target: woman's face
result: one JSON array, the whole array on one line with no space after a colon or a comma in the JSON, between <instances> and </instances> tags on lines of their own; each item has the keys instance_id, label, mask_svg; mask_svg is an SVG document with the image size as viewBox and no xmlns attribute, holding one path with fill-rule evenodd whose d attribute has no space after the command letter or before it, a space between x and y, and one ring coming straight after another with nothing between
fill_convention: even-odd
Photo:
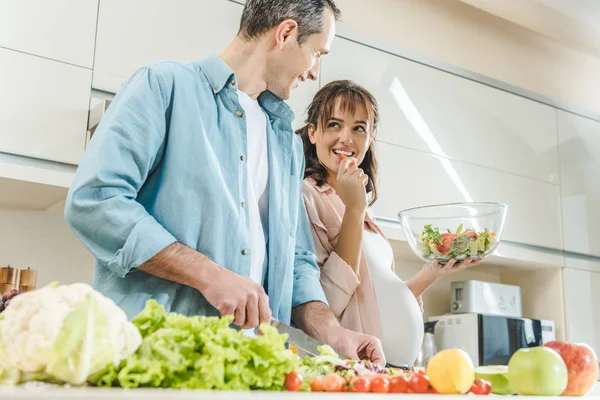
<instances>
[{"instance_id":1,"label":"woman's face","mask_svg":"<svg viewBox=\"0 0 600 400\"><path fill-rule=\"evenodd\" d=\"M371 128L366 111L363 107L355 107L354 113L342 110L340 106L340 101L336 99L336 106L331 117L322 124L320 122L318 127L309 126L309 138L311 143L315 145L318 159L321 164L325 166L330 176L336 176L341 162L346 157L356 158L358 166L363 160L371 142Z\"/></svg>"}]
</instances>

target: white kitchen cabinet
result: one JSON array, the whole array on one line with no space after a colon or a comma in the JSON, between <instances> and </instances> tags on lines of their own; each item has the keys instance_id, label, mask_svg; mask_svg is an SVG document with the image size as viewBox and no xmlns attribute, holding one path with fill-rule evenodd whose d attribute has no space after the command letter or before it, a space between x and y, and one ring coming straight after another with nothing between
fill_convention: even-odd
<instances>
[{"instance_id":1,"label":"white kitchen cabinet","mask_svg":"<svg viewBox=\"0 0 600 400\"><path fill-rule=\"evenodd\" d=\"M95 89L116 93L124 81L138 68L159 60L195 61L201 59L210 53L219 54L237 34L243 6L226 0L180 0L176 2L165 0L101 0L100 4L93 84ZM293 93L289 103L297 117L293 127L298 128L304 119L303 114L318 88L318 82L304 82Z\"/></svg>"},{"instance_id":2,"label":"white kitchen cabinet","mask_svg":"<svg viewBox=\"0 0 600 400\"><path fill-rule=\"evenodd\" d=\"M566 330L567 340L571 342L581 342L586 343L593 347L598 354L600 353L600 272L593 272L568 267L563 269L565 312ZM567 266L570 264L567 258Z\"/></svg>"},{"instance_id":3,"label":"white kitchen cabinet","mask_svg":"<svg viewBox=\"0 0 600 400\"><path fill-rule=\"evenodd\" d=\"M0 48L0 86L1 90L0 103L0 152L10 153L71 164L77 164L84 151L87 125L87 118L91 87L91 70L14 51Z\"/></svg>"},{"instance_id":4,"label":"white kitchen cabinet","mask_svg":"<svg viewBox=\"0 0 600 400\"><path fill-rule=\"evenodd\" d=\"M92 69L93 60L98 4L98 0L2 0L0 4L0 47L12 49Z\"/></svg>"},{"instance_id":5,"label":"white kitchen cabinet","mask_svg":"<svg viewBox=\"0 0 600 400\"><path fill-rule=\"evenodd\" d=\"M332 46L332 52L322 62L322 83L340 79L350 79L364 86L374 94L380 106L381 122L378 140L447 157L453 159L551 183L559 183L557 153L556 110L548 106L369 47L341 38L336 38Z\"/></svg>"},{"instance_id":6,"label":"white kitchen cabinet","mask_svg":"<svg viewBox=\"0 0 600 400\"><path fill-rule=\"evenodd\" d=\"M487 201L504 203L509 206L508 213L503 239L515 242L557 249L562 249L560 210L560 193L559 186L457 161L453 161L423 152L385 143L376 143L376 155L379 162L379 198L374 207L376 216L397 220L397 213L405 208L440 203L474 201Z\"/></svg>"},{"instance_id":7,"label":"white kitchen cabinet","mask_svg":"<svg viewBox=\"0 0 600 400\"><path fill-rule=\"evenodd\" d=\"M600 122L588 119L559 110L558 114L559 132L559 152L561 171L561 182L564 228L564 239L565 249L572 252L600 256Z\"/></svg>"}]
</instances>

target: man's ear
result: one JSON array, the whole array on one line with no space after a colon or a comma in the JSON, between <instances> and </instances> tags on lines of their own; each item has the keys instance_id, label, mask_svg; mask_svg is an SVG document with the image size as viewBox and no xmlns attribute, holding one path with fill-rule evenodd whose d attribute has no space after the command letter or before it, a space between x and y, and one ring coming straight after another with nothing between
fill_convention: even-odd
<instances>
[{"instance_id":1,"label":"man's ear","mask_svg":"<svg viewBox=\"0 0 600 400\"><path fill-rule=\"evenodd\" d=\"M297 21L289 19L282 22L277 26L275 34L275 39L277 48L282 49L283 45L291 40L297 40L298 26Z\"/></svg>"}]
</instances>

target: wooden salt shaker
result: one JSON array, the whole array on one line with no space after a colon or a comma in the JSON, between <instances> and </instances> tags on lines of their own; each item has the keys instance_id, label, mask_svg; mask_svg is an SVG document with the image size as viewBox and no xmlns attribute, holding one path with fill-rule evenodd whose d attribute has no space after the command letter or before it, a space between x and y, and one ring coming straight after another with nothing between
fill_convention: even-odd
<instances>
[{"instance_id":1,"label":"wooden salt shaker","mask_svg":"<svg viewBox=\"0 0 600 400\"><path fill-rule=\"evenodd\" d=\"M37 271L28 267L28 268L20 271L19 286L19 292L25 292L35 290L37 285Z\"/></svg>"},{"instance_id":2,"label":"wooden salt shaker","mask_svg":"<svg viewBox=\"0 0 600 400\"><path fill-rule=\"evenodd\" d=\"M15 268L9 266L0 268L0 296L5 293L16 288L17 280L17 274L18 270Z\"/></svg>"}]
</instances>

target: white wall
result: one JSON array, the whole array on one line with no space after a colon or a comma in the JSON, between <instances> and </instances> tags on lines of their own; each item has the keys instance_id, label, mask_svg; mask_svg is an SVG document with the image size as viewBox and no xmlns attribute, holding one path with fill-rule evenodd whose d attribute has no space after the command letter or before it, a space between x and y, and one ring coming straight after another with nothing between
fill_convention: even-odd
<instances>
[{"instance_id":1,"label":"white wall","mask_svg":"<svg viewBox=\"0 0 600 400\"><path fill-rule=\"evenodd\" d=\"M58 281L62 284L81 282L91 283L94 265L94 259L73 233L70 228L64 220L62 209L50 211L24 211L4 210L0 209L0 265L4 266L8 264L21 270L29 266L38 271L37 284L40 287L52 281Z\"/></svg>"}]
</instances>

